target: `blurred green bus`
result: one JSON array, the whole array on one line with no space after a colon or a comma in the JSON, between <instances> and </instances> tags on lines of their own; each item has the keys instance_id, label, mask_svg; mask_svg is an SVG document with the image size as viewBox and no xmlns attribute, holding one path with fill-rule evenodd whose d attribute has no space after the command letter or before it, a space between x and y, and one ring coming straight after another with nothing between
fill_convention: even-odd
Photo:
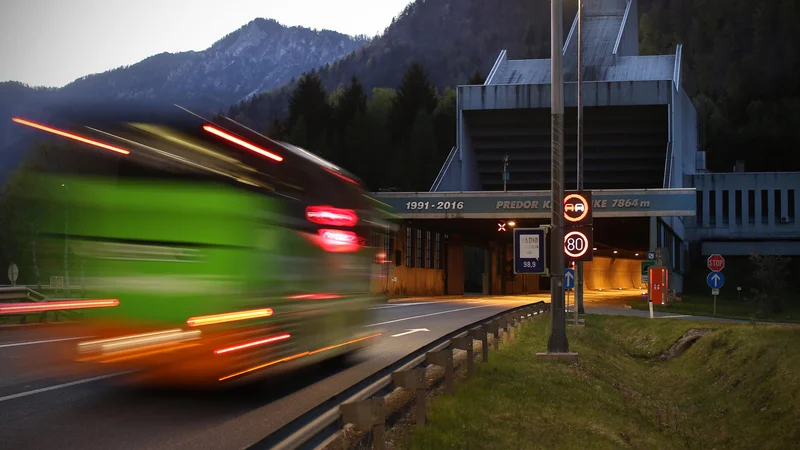
<instances>
[{"instance_id":1,"label":"blurred green bus","mask_svg":"<svg viewBox=\"0 0 800 450\"><path fill-rule=\"evenodd\" d=\"M69 251L73 291L80 291L81 299L63 298L57 306L84 311L83 333L92 336L77 343L72 357L91 366L137 370L143 380L187 383L232 382L265 374L276 368L291 369L347 354L376 341L380 334L369 328L372 307L386 299L369 291L375 272L375 249L369 246L369 236L392 232L391 211L370 199L352 174L298 147L267 138L225 117L208 121L185 110L172 114L122 111L75 117L69 123L53 125L16 117L15 121L52 137L57 164L46 163L29 178L35 181L27 195L40 220L41 252L58 265Z\"/></svg>"}]
</instances>

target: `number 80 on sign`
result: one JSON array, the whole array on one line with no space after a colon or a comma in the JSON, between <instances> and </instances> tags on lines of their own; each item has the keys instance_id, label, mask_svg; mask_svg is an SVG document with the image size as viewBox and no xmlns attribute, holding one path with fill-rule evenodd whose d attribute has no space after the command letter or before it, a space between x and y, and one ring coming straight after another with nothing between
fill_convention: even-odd
<instances>
[{"instance_id":1,"label":"number 80 on sign","mask_svg":"<svg viewBox=\"0 0 800 450\"><path fill-rule=\"evenodd\" d=\"M576 228L566 228L564 238L564 253L568 260L575 261L591 261L593 258L593 235L591 227L580 227Z\"/></svg>"}]
</instances>

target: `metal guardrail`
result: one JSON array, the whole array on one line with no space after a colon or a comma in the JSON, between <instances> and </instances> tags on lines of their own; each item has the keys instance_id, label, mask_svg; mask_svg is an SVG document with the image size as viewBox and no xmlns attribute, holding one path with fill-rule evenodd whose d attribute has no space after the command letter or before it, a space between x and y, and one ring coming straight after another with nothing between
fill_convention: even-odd
<instances>
[{"instance_id":1,"label":"metal guardrail","mask_svg":"<svg viewBox=\"0 0 800 450\"><path fill-rule=\"evenodd\" d=\"M434 193L441 183L451 164L455 156L458 152L458 146L453 146L437 176L432 185L430 191Z\"/></svg>"},{"instance_id":2,"label":"metal guardrail","mask_svg":"<svg viewBox=\"0 0 800 450\"><path fill-rule=\"evenodd\" d=\"M0 286L0 302L5 302L9 300L25 300L33 302L38 302L46 300L48 298L39 292L34 290L27 286Z\"/></svg>"},{"instance_id":3,"label":"metal guardrail","mask_svg":"<svg viewBox=\"0 0 800 450\"><path fill-rule=\"evenodd\" d=\"M420 366L430 359L430 354L452 348L462 348L464 343L459 344L459 339L471 338L483 341L482 351L487 351L488 339L486 333L495 334L497 342L503 329L513 334L520 321L549 311L550 305L541 301L507 310L458 329L426 345L354 385L349 389L318 406L276 432L248 448L253 449L266 449L287 450L301 448L323 448L338 436L343 426L343 408L354 412L354 407L376 407L365 402L391 386L398 379L397 374L407 372ZM471 372L472 349L468 350L467 371ZM347 422L358 421L355 414L350 411ZM382 436L384 418L372 425L380 427ZM356 423L360 428L366 425ZM362 413L357 417L365 417ZM381 401L386 396L380 396Z\"/></svg>"}]
</instances>

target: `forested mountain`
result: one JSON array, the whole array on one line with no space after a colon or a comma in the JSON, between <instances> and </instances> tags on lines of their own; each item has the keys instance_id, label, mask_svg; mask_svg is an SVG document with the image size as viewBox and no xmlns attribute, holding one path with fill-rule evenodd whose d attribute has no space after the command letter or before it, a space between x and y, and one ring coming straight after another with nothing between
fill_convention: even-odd
<instances>
[{"instance_id":1,"label":"forested mountain","mask_svg":"<svg viewBox=\"0 0 800 450\"><path fill-rule=\"evenodd\" d=\"M508 49L509 58L550 58L550 0L417 0L410 4L392 21L383 34L370 43L334 63L314 71L320 78L325 88L330 91L349 82L356 75L368 92L377 87L395 87L400 84L403 74L413 61L426 68L431 83L441 92L446 88L462 83L477 70L484 74L490 70L501 49ZM292 84L271 92L264 93L230 108L230 115L260 129L275 118L285 116ZM568 31L576 10L577 0L566 0L565 4L564 23Z\"/></svg>"},{"instance_id":2,"label":"forested mountain","mask_svg":"<svg viewBox=\"0 0 800 450\"><path fill-rule=\"evenodd\" d=\"M92 103L142 103L171 105L175 103L204 112L215 112L256 93L275 88L289 82L303 73L334 61L369 42L365 36L353 37L327 30L318 31L302 27L288 27L268 19L256 19L221 39L205 51L158 54L132 65L81 78L59 89L31 88L15 81L0 84L0 178L19 162L20 153L26 144L10 125L11 115L24 115L46 121L60 106Z\"/></svg>"},{"instance_id":3,"label":"forested mountain","mask_svg":"<svg viewBox=\"0 0 800 450\"><path fill-rule=\"evenodd\" d=\"M168 101L207 110L216 110L253 94L279 87L305 72L332 62L366 44L369 40L364 37L353 37L329 30L317 31L302 27L287 27L270 19L256 19L218 41L209 48L201 52L164 53L153 56L133 65L81 78L65 86L62 91L67 94L82 97L117 99L139 99L151 101Z\"/></svg>"},{"instance_id":4,"label":"forested mountain","mask_svg":"<svg viewBox=\"0 0 800 450\"><path fill-rule=\"evenodd\" d=\"M370 157L382 164L359 165L370 158L351 156L359 153L342 141L335 143L319 128L312 129L314 137L303 137L309 130L296 105L296 82L231 107L230 115L258 129L292 140L298 139L369 180L373 188L427 189L454 142L455 128L454 98L443 89L465 82L468 75L478 71L485 75L501 49L508 49L510 58L549 58L549 0L522 1L518 0L418 0L403 11L377 40L336 62L310 74L327 94L349 84L353 75L367 95L374 89L380 98L369 102L368 111L378 111L378 105L400 109L393 89L406 82L400 78L414 61L426 75L426 80L438 93L440 103L434 108L426 107L405 111L406 118L421 114L413 128L406 127L406 136L398 137L384 111L364 120L379 128L366 130L362 142L386 134L370 145ZM728 172L737 160L745 160L748 170L779 171L800 170L800 139L795 131L800 128L800 83L796 82L800 59L795 50L800 44L800 17L796 0L757 2L753 0L639 0L641 54L674 54L676 43L684 44L684 85L697 107L700 123L701 149L708 151L708 168ZM565 27L575 15L575 0L565 2ZM436 142L420 144L423 134ZM434 159L433 167L421 167ZM423 125L424 120L431 120L431 127ZM344 129L342 123L336 122L336 129ZM412 129L416 140L411 144Z\"/></svg>"},{"instance_id":5,"label":"forested mountain","mask_svg":"<svg viewBox=\"0 0 800 450\"><path fill-rule=\"evenodd\" d=\"M702 146L708 153L708 163L711 170L730 171L736 160L745 160L748 171L800 171L800 138L797 132L800 128L800 43L800 3L796 0L640 0L640 37L642 54L673 52L677 43L683 43L686 86L694 101L701 123Z\"/></svg>"}]
</instances>

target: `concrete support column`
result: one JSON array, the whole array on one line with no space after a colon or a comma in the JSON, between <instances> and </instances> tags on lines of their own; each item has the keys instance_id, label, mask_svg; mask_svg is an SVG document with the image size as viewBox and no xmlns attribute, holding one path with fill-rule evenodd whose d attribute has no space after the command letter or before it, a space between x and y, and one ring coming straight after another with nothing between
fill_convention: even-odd
<instances>
[{"instance_id":1,"label":"concrete support column","mask_svg":"<svg viewBox=\"0 0 800 450\"><path fill-rule=\"evenodd\" d=\"M767 227L772 231L775 227L775 213L774 190L769 188L767 198L768 202L767 217Z\"/></svg>"},{"instance_id":2,"label":"concrete support column","mask_svg":"<svg viewBox=\"0 0 800 450\"><path fill-rule=\"evenodd\" d=\"M658 241L657 236L658 238L658 218L654 216L650 218L649 246L648 250L654 251L657 247Z\"/></svg>"},{"instance_id":3,"label":"concrete support column","mask_svg":"<svg viewBox=\"0 0 800 450\"><path fill-rule=\"evenodd\" d=\"M749 195L750 189L742 189L742 219L741 230L747 230L750 228L749 217Z\"/></svg>"}]
</instances>

